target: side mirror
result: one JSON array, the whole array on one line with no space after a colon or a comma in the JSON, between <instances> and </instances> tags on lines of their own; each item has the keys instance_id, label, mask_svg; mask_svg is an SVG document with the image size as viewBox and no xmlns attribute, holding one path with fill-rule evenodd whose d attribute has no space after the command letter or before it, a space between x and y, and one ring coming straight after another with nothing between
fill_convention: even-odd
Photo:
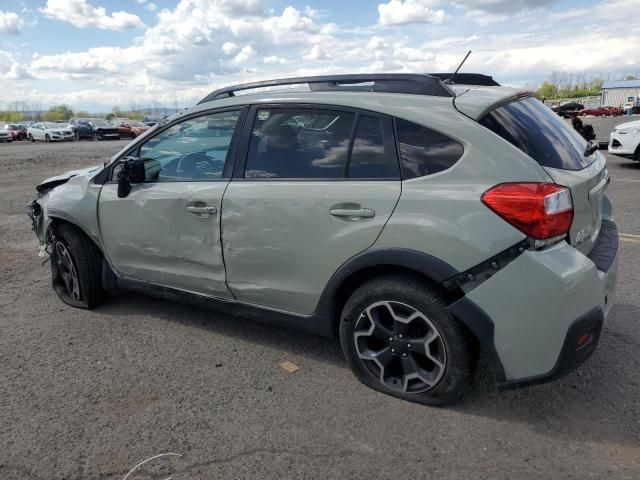
<instances>
[{"instance_id":1,"label":"side mirror","mask_svg":"<svg viewBox=\"0 0 640 480\"><path fill-rule=\"evenodd\" d=\"M145 172L144 160L130 157L122 163L122 168L117 176L118 190L117 194L119 198L124 198L128 196L131 190L131 183L139 183L144 182L146 177Z\"/></svg>"}]
</instances>

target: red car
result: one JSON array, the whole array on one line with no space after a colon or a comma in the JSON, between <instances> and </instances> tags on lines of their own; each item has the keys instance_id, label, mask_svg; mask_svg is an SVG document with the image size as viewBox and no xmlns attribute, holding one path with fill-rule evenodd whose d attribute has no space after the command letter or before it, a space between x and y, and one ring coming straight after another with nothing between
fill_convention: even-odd
<instances>
[{"instance_id":1,"label":"red car","mask_svg":"<svg viewBox=\"0 0 640 480\"><path fill-rule=\"evenodd\" d=\"M27 135L26 130L23 125L19 124L5 124L2 128L9 131L11 134L12 140L19 140L26 139Z\"/></svg>"},{"instance_id":2,"label":"red car","mask_svg":"<svg viewBox=\"0 0 640 480\"><path fill-rule=\"evenodd\" d=\"M119 133L121 137L127 137L134 138L140 135L150 128L149 126L141 122L133 121L122 121L116 123Z\"/></svg>"},{"instance_id":3,"label":"red car","mask_svg":"<svg viewBox=\"0 0 640 480\"><path fill-rule=\"evenodd\" d=\"M582 116L587 115L597 116L601 117L610 116L618 116L623 114L623 110L617 107L605 106L601 106L603 107L589 108L578 111L578 115Z\"/></svg>"}]
</instances>

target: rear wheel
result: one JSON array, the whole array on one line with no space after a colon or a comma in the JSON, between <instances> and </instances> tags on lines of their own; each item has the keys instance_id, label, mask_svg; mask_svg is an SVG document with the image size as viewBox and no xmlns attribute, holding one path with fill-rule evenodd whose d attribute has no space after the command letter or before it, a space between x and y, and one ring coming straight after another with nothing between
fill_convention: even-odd
<instances>
[{"instance_id":1,"label":"rear wheel","mask_svg":"<svg viewBox=\"0 0 640 480\"><path fill-rule=\"evenodd\" d=\"M102 286L102 257L100 252L97 248L84 234L71 225L65 224L56 227L51 258L52 284L56 293L63 302L75 307L91 309L103 303L106 294Z\"/></svg>"},{"instance_id":2,"label":"rear wheel","mask_svg":"<svg viewBox=\"0 0 640 480\"><path fill-rule=\"evenodd\" d=\"M351 295L342 312L340 327L340 337L342 348L349 364L357 378L366 385L384 393L407 400L428 405L443 405L461 399L470 382L473 364L471 349L463 327L448 311L445 304L434 290L418 278L408 275L395 275L376 278L363 284Z\"/></svg>"}]
</instances>

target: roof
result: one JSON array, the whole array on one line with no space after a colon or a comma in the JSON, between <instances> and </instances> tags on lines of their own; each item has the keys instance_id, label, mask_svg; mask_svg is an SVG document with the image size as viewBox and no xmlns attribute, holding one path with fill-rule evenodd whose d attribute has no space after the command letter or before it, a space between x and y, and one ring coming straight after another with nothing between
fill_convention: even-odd
<instances>
[{"instance_id":1,"label":"roof","mask_svg":"<svg viewBox=\"0 0 640 480\"><path fill-rule=\"evenodd\" d=\"M605 89L628 88L640 88L640 80L619 80L615 81L605 81L600 89Z\"/></svg>"},{"instance_id":2,"label":"roof","mask_svg":"<svg viewBox=\"0 0 640 480\"><path fill-rule=\"evenodd\" d=\"M469 85L500 86L492 77L480 74L479 73L455 73L417 74L408 74L390 73L333 75L284 78L248 83L221 88L212 92L202 99L199 104L234 96L241 91L287 86L307 84L311 91L357 91L383 93L395 93L450 97L455 96L450 86L456 83Z\"/></svg>"}]
</instances>

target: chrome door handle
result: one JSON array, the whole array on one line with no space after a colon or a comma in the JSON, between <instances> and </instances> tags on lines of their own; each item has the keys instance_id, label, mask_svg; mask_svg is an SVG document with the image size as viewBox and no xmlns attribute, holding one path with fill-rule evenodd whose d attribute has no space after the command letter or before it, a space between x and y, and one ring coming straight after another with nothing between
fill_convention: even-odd
<instances>
[{"instance_id":1,"label":"chrome door handle","mask_svg":"<svg viewBox=\"0 0 640 480\"><path fill-rule=\"evenodd\" d=\"M218 212L217 211L216 207L210 206L199 207L197 206L187 206L186 209L189 213L204 214L215 214Z\"/></svg>"},{"instance_id":2,"label":"chrome door handle","mask_svg":"<svg viewBox=\"0 0 640 480\"><path fill-rule=\"evenodd\" d=\"M350 217L371 218L375 216L375 211L371 209L366 208L354 209L349 209L337 208L330 210L331 215L341 217Z\"/></svg>"}]
</instances>

